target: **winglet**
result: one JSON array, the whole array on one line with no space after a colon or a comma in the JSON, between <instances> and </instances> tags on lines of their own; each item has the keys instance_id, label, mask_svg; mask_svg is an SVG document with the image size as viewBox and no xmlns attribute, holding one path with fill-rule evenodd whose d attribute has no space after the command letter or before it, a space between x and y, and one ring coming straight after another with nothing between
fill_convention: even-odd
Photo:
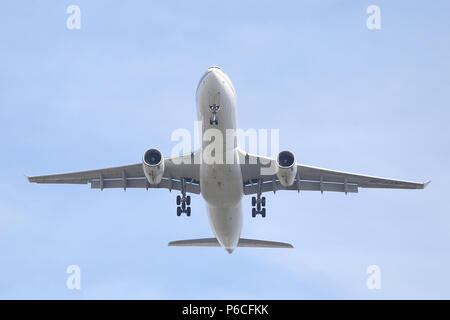
<instances>
[{"instance_id":1,"label":"winglet","mask_svg":"<svg viewBox=\"0 0 450 320\"><path fill-rule=\"evenodd\" d=\"M28 180L31 184L31 182L30 177L25 174L24 175Z\"/></svg>"},{"instance_id":2,"label":"winglet","mask_svg":"<svg viewBox=\"0 0 450 320\"><path fill-rule=\"evenodd\" d=\"M427 187L430 183L432 181L430 180L426 181L423 185L423 188Z\"/></svg>"}]
</instances>

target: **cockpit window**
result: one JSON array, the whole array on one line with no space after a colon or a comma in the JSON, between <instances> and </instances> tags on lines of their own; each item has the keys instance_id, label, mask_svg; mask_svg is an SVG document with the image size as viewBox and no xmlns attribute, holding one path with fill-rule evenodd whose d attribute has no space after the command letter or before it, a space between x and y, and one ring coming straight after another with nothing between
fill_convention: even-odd
<instances>
[{"instance_id":1,"label":"cockpit window","mask_svg":"<svg viewBox=\"0 0 450 320\"><path fill-rule=\"evenodd\" d=\"M234 87L230 79L223 71L220 67L216 66L212 66L208 68L207 71L202 77L199 82L197 86L197 91L205 76L210 72L215 72L220 73L220 74L226 81L231 88L234 94L236 95L236 92Z\"/></svg>"}]
</instances>

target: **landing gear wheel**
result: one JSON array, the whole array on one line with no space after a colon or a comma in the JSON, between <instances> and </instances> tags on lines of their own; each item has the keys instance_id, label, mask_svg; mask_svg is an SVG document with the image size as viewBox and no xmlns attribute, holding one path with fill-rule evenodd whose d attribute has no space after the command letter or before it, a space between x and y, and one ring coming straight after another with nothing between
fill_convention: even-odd
<instances>
[{"instance_id":1,"label":"landing gear wheel","mask_svg":"<svg viewBox=\"0 0 450 320\"><path fill-rule=\"evenodd\" d=\"M252 206L255 206L256 204L256 197L252 197Z\"/></svg>"},{"instance_id":2,"label":"landing gear wheel","mask_svg":"<svg viewBox=\"0 0 450 320\"><path fill-rule=\"evenodd\" d=\"M191 198L192 197L188 196L186 198L186 204L189 205L191 204Z\"/></svg>"},{"instance_id":3,"label":"landing gear wheel","mask_svg":"<svg viewBox=\"0 0 450 320\"><path fill-rule=\"evenodd\" d=\"M252 208L252 217L255 218L256 216L256 209L254 208Z\"/></svg>"},{"instance_id":4,"label":"landing gear wheel","mask_svg":"<svg viewBox=\"0 0 450 320\"><path fill-rule=\"evenodd\" d=\"M180 205L181 201L181 198L179 194L176 198L176 204L179 205Z\"/></svg>"},{"instance_id":5,"label":"landing gear wheel","mask_svg":"<svg viewBox=\"0 0 450 320\"><path fill-rule=\"evenodd\" d=\"M187 207L186 212L187 216L190 216L191 214L191 207Z\"/></svg>"},{"instance_id":6,"label":"landing gear wheel","mask_svg":"<svg viewBox=\"0 0 450 320\"><path fill-rule=\"evenodd\" d=\"M218 126L218 120L217 119L214 121L216 126L217 124Z\"/></svg>"},{"instance_id":7,"label":"landing gear wheel","mask_svg":"<svg viewBox=\"0 0 450 320\"><path fill-rule=\"evenodd\" d=\"M264 208L266 204L266 200L265 197L262 197L261 199L261 203Z\"/></svg>"},{"instance_id":8,"label":"landing gear wheel","mask_svg":"<svg viewBox=\"0 0 450 320\"><path fill-rule=\"evenodd\" d=\"M177 207L177 216L181 216L181 208L179 207Z\"/></svg>"},{"instance_id":9,"label":"landing gear wheel","mask_svg":"<svg viewBox=\"0 0 450 320\"><path fill-rule=\"evenodd\" d=\"M213 121L214 120L210 119L210 125L214 124L213 123Z\"/></svg>"},{"instance_id":10,"label":"landing gear wheel","mask_svg":"<svg viewBox=\"0 0 450 320\"><path fill-rule=\"evenodd\" d=\"M261 214L264 219L266 216L266 208L263 208Z\"/></svg>"}]
</instances>

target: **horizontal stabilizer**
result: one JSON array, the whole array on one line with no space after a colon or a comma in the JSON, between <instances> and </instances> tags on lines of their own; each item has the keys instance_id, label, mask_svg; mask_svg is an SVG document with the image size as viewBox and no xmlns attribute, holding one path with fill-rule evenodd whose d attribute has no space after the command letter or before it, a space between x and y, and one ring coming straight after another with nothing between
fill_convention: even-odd
<instances>
[{"instance_id":1,"label":"horizontal stabilizer","mask_svg":"<svg viewBox=\"0 0 450 320\"><path fill-rule=\"evenodd\" d=\"M217 239L215 238L202 238L204 239L199 239L181 240L173 241L169 242L168 246L191 246L212 247L219 247L220 245Z\"/></svg>"},{"instance_id":2,"label":"horizontal stabilizer","mask_svg":"<svg viewBox=\"0 0 450 320\"><path fill-rule=\"evenodd\" d=\"M239 240L238 247L249 247L270 248L294 248L291 244L287 243L270 241L240 238ZM169 242L168 246L188 246L211 247L219 247L220 245L216 238L203 238L201 239L197 239L183 240L173 241Z\"/></svg>"},{"instance_id":3,"label":"horizontal stabilizer","mask_svg":"<svg viewBox=\"0 0 450 320\"><path fill-rule=\"evenodd\" d=\"M293 248L292 244L287 243L271 241L264 240L248 239L240 238L239 240L238 247L252 247L279 248Z\"/></svg>"}]
</instances>

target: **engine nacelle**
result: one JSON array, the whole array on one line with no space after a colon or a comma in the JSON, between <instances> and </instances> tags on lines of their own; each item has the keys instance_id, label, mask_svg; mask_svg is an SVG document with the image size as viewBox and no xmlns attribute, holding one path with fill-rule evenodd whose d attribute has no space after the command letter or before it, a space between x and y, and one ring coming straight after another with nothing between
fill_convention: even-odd
<instances>
[{"instance_id":1,"label":"engine nacelle","mask_svg":"<svg viewBox=\"0 0 450 320\"><path fill-rule=\"evenodd\" d=\"M277 176L281 184L286 187L290 186L294 183L297 172L297 167L294 154L289 151L281 151L278 155L276 160L278 168Z\"/></svg>"},{"instance_id":2,"label":"engine nacelle","mask_svg":"<svg viewBox=\"0 0 450 320\"><path fill-rule=\"evenodd\" d=\"M143 158L143 170L146 177L150 184L159 184L163 176L165 168L164 165L164 159L160 151L156 149L149 149L144 153Z\"/></svg>"}]
</instances>

